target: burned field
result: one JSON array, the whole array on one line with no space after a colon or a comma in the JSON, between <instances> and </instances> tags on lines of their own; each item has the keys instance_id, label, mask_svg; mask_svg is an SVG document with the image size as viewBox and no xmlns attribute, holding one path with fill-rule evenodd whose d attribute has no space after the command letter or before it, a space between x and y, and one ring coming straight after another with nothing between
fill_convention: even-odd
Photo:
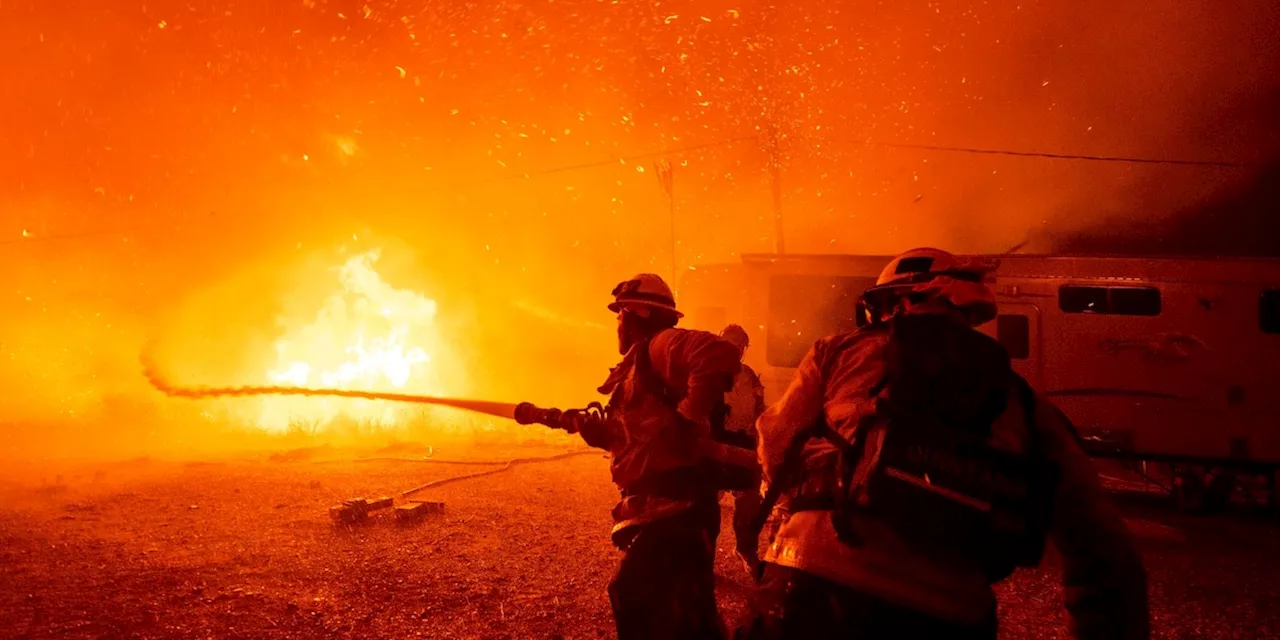
<instances>
[{"instance_id":1,"label":"burned field","mask_svg":"<svg viewBox=\"0 0 1280 640\"><path fill-rule=\"evenodd\" d=\"M593 638L614 636L605 588L619 554L606 541L615 490L607 479L607 461L593 454L512 466L509 470L427 489L413 498L445 501L445 509L409 526L399 525L389 511L375 513L367 523L352 527L334 526L327 509L353 496L390 496L431 481L500 467L387 459L354 462L355 452L329 451L313 456L259 456L208 462L135 461L67 469L43 482L5 480L0 518L0 636L8 638L295 638L314 637ZM1159 510L1126 508L1147 560L1155 638L1263 638L1280 633L1280 536L1272 523L1184 518ZM1002 638L1055 638L1064 636L1057 572L1051 559L1042 570L1021 573L1002 588ZM744 573L731 556L732 542L727 526L718 547L720 609L731 623L743 616L747 593ZM473 462L564 453L548 449L436 451L436 458Z\"/></svg>"}]
</instances>

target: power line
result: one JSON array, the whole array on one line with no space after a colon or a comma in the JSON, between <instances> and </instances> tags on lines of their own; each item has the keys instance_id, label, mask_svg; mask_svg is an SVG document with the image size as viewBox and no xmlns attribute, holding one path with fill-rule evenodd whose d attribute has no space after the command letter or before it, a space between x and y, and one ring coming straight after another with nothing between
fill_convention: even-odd
<instances>
[{"instance_id":1,"label":"power line","mask_svg":"<svg viewBox=\"0 0 1280 640\"><path fill-rule=\"evenodd\" d=\"M895 148L940 151L984 155L994 155L1105 162L1119 163L1193 166L1240 168L1258 168L1267 166L1267 163L1256 163L1153 158L1072 154L1032 152L1002 149L976 148L919 144L873 143L873 145Z\"/></svg>"}]
</instances>

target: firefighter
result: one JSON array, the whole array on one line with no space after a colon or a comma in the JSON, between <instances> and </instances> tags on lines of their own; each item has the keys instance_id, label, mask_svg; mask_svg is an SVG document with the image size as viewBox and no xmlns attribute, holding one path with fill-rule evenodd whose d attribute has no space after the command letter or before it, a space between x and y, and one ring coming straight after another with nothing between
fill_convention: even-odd
<instances>
[{"instance_id":1,"label":"firefighter","mask_svg":"<svg viewBox=\"0 0 1280 640\"><path fill-rule=\"evenodd\" d=\"M765 410L764 389L759 377L751 367L744 362L731 390L725 397L727 413L724 419L724 434L721 441L755 451L758 443L755 428L756 420ZM733 519L736 553L749 575L755 576L759 569L759 532L753 528L752 523L761 504L761 496L757 488L731 491L734 506ZM736 324L730 324L720 332L719 337L737 348L741 362L750 344L749 336L744 328Z\"/></svg>"},{"instance_id":2,"label":"firefighter","mask_svg":"<svg viewBox=\"0 0 1280 640\"><path fill-rule=\"evenodd\" d=\"M681 315L670 289L658 275L641 274L616 286L609 309L617 314L619 350L624 357L598 391L610 395L608 421L584 427L581 433L587 443L610 451L612 478L621 491L621 501L614 507L613 541L625 554L608 588L619 640L724 638L725 633L714 598L714 544L720 528L719 492L723 488L719 465L731 459L757 469L749 482L760 483L754 452L738 450L745 456L735 456L711 439L711 416L718 410L740 367L738 348L711 333L675 328Z\"/></svg>"},{"instance_id":3,"label":"firefighter","mask_svg":"<svg viewBox=\"0 0 1280 640\"><path fill-rule=\"evenodd\" d=\"M726 403L729 408L725 424L726 431L752 444L753 448L756 442L755 427L756 420L765 409L764 388L758 375L750 366L742 362L740 371L734 380L734 386L726 397ZM720 339L733 345L737 350L741 361L750 345L749 335L742 326L735 324L729 324L719 334Z\"/></svg>"},{"instance_id":4,"label":"firefighter","mask_svg":"<svg viewBox=\"0 0 1280 640\"><path fill-rule=\"evenodd\" d=\"M972 329L996 317L995 295L984 281L992 266L963 261L944 251L918 248L894 259L858 302L870 325L818 341L804 358L791 386L758 420L760 458L770 495L783 486L789 515L766 554L757 610L738 638L997 638L996 601L991 586L1020 566L1037 565L1046 540L1059 551L1069 630L1076 639L1146 639L1149 633L1145 571L1120 516L1105 494L1065 415L1010 372L1007 355L997 342ZM947 488L952 479L938 470L985 482L986 502ZM982 449L959 450L936 434L979 439ZM927 467L934 460L982 461L989 466L973 473L974 466ZM951 396L931 383L941 380L964 392ZM947 399L950 413L921 407ZM925 363L947 363L925 373ZM931 351L912 350L919 344L931 345Z\"/></svg>"}]
</instances>

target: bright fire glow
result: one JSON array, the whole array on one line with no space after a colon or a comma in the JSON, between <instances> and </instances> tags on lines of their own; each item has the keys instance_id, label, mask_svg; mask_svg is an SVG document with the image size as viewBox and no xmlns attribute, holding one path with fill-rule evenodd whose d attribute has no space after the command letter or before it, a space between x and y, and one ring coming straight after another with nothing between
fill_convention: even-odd
<instances>
[{"instance_id":1,"label":"bright fire glow","mask_svg":"<svg viewBox=\"0 0 1280 640\"><path fill-rule=\"evenodd\" d=\"M437 310L436 302L414 291L392 287L373 269L380 252L373 251L354 256L335 270L340 290L327 297L311 322L290 328L274 345L276 356L275 366L266 372L269 383L275 385L433 394L439 392L432 354L437 341L434 322ZM291 427L320 431L342 415L361 426L391 426L404 416L406 408L383 402L335 398L274 397L265 400L258 422L266 429L279 432Z\"/></svg>"}]
</instances>

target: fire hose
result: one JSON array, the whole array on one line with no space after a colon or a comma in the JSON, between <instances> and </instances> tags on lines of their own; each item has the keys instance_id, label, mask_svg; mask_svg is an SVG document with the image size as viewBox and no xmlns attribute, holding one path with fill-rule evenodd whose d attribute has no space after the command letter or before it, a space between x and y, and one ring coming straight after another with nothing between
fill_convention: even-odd
<instances>
[{"instance_id":1,"label":"fire hose","mask_svg":"<svg viewBox=\"0 0 1280 640\"><path fill-rule=\"evenodd\" d=\"M518 458L508 461L501 467L480 472L430 481L419 486L405 491L399 495L403 498L427 489L458 481L476 478L498 473L504 472L517 465L534 462L543 462L559 460L579 455L591 453L599 454L598 450L588 449L586 450L578 450L550 456L540 457Z\"/></svg>"},{"instance_id":2,"label":"fire hose","mask_svg":"<svg viewBox=\"0 0 1280 640\"><path fill-rule=\"evenodd\" d=\"M338 397L389 401L452 407L508 419L515 419L517 405L509 403L398 393L285 386L246 386L224 387L194 386L188 387L173 385L163 379L148 360L143 358L143 374L153 387L171 397L197 399L219 397L265 396L272 395L326 397Z\"/></svg>"},{"instance_id":3,"label":"fire hose","mask_svg":"<svg viewBox=\"0 0 1280 640\"><path fill-rule=\"evenodd\" d=\"M597 403L591 403L586 410L543 409L526 402L518 404L411 394L286 386L237 386L233 387L181 386L170 384L159 374L154 365L144 354L142 360L144 377L157 390L171 397L198 399L220 397L283 396L338 397L388 401L450 407L513 420L521 424L539 424L577 434L585 420L604 420L605 410ZM499 468L432 481L401 493L402 498L427 489L453 482L504 472L520 464L558 460L588 453L600 453L592 448L543 457L518 458L507 461Z\"/></svg>"},{"instance_id":4,"label":"fire hose","mask_svg":"<svg viewBox=\"0 0 1280 640\"><path fill-rule=\"evenodd\" d=\"M416 493L450 483L482 477L507 471L520 464L554 461L589 453L597 453L611 433L609 410L598 402L594 402L581 409L540 408L528 402L517 404L410 394L285 386L183 387L167 383L143 354L143 374L153 387L171 397L198 399L202 398L275 395L290 396L340 397L390 401L451 407L513 420L522 425L539 424L571 434L580 434L592 448L543 457L515 458L496 468L469 474L433 480L400 493L400 498L406 498ZM757 537L763 528L764 517L757 517L752 524ZM771 511L776 495L772 495L765 511ZM759 485L758 475L751 475L750 484ZM448 462L423 458L414 462ZM754 451L750 459L754 465Z\"/></svg>"}]
</instances>

